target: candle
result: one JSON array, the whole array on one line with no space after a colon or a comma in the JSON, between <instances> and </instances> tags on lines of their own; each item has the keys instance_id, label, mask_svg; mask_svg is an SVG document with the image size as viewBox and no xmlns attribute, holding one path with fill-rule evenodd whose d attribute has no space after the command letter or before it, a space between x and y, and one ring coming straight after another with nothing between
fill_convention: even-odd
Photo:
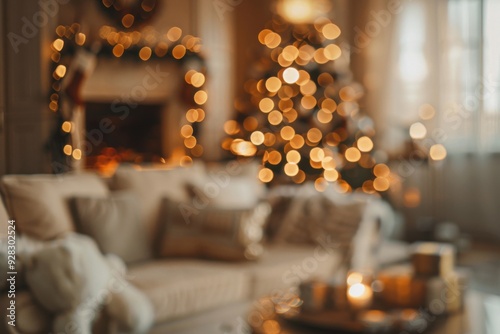
<instances>
[{"instance_id":1,"label":"candle","mask_svg":"<svg viewBox=\"0 0 500 334\"><path fill-rule=\"evenodd\" d=\"M383 311L377 310L372 310L363 312L359 316L359 321L364 325L365 329L367 329L371 332L381 332L389 330L394 324L394 319L390 315Z\"/></svg>"},{"instance_id":2,"label":"candle","mask_svg":"<svg viewBox=\"0 0 500 334\"><path fill-rule=\"evenodd\" d=\"M383 284L383 290L380 295L382 300L388 307L409 308L416 308L425 306L426 290L426 280L424 279L414 277L414 271L411 265L395 265L380 271L378 275L378 280Z\"/></svg>"},{"instance_id":3,"label":"candle","mask_svg":"<svg viewBox=\"0 0 500 334\"><path fill-rule=\"evenodd\" d=\"M351 307L354 309L362 309L366 308L371 305L373 298L373 291L371 285L372 276L366 273L356 272L350 272L347 278L347 298Z\"/></svg>"},{"instance_id":4,"label":"candle","mask_svg":"<svg viewBox=\"0 0 500 334\"><path fill-rule=\"evenodd\" d=\"M300 298L303 300L302 309L305 312L317 312L322 311L326 308L328 293L328 286L326 283L314 281L309 282L305 282L300 285Z\"/></svg>"},{"instance_id":5,"label":"candle","mask_svg":"<svg viewBox=\"0 0 500 334\"><path fill-rule=\"evenodd\" d=\"M355 309L362 309L366 308L371 305L373 297L373 292L370 286L362 283L356 283L348 287L347 298L351 306Z\"/></svg>"},{"instance_id":6,"label":"candle","mask_svg":"<svg viewBox=\"0 0 500 334\"><path fill-rule=\"evenodd\" d=\"M427 277L440 276L445 277L454 270L455 250L453 246L447 244L426 242L424 243L416 243L413 245L412 260L413 265L416 274Z\"/></svg>"},{"instance_id":7,"label":"candle","mask_svg":"<svg viewBox=\"0 0 500 334\"><path fill-rule=\"evenodd\" d=\"M329 303L329 307L335 310L344 310L348 307L347 294L347 286L344 284L339 284L331 283L329 286L329 294L330 298Z\"/></svg>"}]
</instances>

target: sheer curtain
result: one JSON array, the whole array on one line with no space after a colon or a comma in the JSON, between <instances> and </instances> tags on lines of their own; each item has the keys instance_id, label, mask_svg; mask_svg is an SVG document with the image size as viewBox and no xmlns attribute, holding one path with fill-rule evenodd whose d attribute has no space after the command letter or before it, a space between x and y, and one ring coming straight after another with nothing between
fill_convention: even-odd
<instances>
[{"instance_id":1,"label":"sheer curtain","mask_svg":"<svg viewBox=\"0 0 500 334\"><path fill-rule=\"evenodd\" d=\"M380 103L380 110L394 127L387 133L383 133L383 144L392 149L395 141L403 139L409 126L414 122L419 121L424 123L428 129L427 138L445 145L450 153L483 153L500 152L500 45L498 41L500 29L500 1L496 0L403 0L400 13L394 16L394 21L386 34L392 34L389 42L374 38L374 44L386 43L385 50L389 65L378 77L385 79L386 87ZM423 120L419 116L424 108L432 107L436 113L435 118Z\"/></svg>"},{"instance_id":2,"label":"sheer curtain","mask_svg":"<svg viewBox=\"0 0 500 334\"><path fill-rule=\"evenodd\" d=\"M448 133L447 146L450 153L470 153L479 154L500 152L500 45L498 41L500 29L500 2L496 0L450 0L447 4L447 20L441 23L440 29L445 31L443 42L441 64L441 73L443 88L440 103L441 114L438 120L438 125Z\"/></svg>"},{"instance_id":3,"label":"sheer curtain","mask_svg":"<svg viewBox=\"0 0 500 334\"><path fill-rule=\"evenodd\" d=\"M421 122L427 129L426 137L420 143L425 151L433 144L443 144L447 150L447 159L443 162L417 165L414 172L401 176L406 185L419 188L421 195L420 207L411 211L413 218L425 215L433 216L439 221L449 220L458 223L464 231L486 237L495 237L500 241L500 204L500 79L500 0L401 0L401 9L382 33L374 37L368 51L381 50L368 64L367 72L368 78L378 78L377 94L369 99L374 109L374 118L384 125L379 127L379 145L387 150L395 152L402 147L401 142L408 138L408 129L414 122Z\"/></svg>"}]
</instances>

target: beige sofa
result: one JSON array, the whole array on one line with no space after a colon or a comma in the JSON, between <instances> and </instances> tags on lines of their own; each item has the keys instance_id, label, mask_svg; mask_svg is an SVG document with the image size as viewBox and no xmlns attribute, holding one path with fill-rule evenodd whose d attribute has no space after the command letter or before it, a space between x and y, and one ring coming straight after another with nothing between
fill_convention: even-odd
<instances>
[{"instance_id":1,"label":"beige sofa","mask_svg":"<svg viewBox=\"0 0 500 334\"><path fill-rule=\"evenodd\" d=\"M243 333L241 326L253 302L260 297L278 291L283 291L301 281L315 278L328 279L338 269L341 257L338 252L326 242L315 245L276 243L266 243L261 257L255 261L220 261L207 259L158 257L152 252L143 256L142 260L129 264L127 278L147 296L153 304L155 325L150 333ZM210 199L210 205L229 208L246 208L254 206L266 195L266 189L253 177L255 170L253 166L230 165L211 168L196 163L193 167L168 170L140 170L130 167L120 168L112 179L103 179L96 175L87 173L58 176L45 175L5 176L2 180L2 192L8 211L0 202L0 220L2 224L2 238L5 238L7 216L16 219L18 239L21 234L40 235L46 240L61 237L76 226L68 201L75 196L105 197L117 190L135 192L140 203L140 216L151 250L158 233L158 219L161 215L161 199L165 197L179 201L193 201L193 196L186 187L187 183L198 185ZM50 333L52 315L41 307L26 287L22 287L20 276L16 296L16 327L8 326L3 318L7 333ZM392 249L385 247L380 258L386 260L396 253L402 256L401 248L392 244ZM0 300L1 307L4 311L8 302L6 293L2 293ZM95 332L107 332L106 326L97 321ZM373 216L364 215L364 225L374 225ZM115 230L114 239L120 239L120 233L124 233L121 227ZM20 223L20 215L25 221Z\"/></svg>"}]
</instances>

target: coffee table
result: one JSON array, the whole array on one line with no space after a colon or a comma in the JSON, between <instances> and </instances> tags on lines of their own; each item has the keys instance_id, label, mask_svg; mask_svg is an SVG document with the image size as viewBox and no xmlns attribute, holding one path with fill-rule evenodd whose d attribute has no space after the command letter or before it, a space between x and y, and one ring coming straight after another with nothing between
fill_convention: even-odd
<instances>
[{"instance_id":1,"label":"coffee table","mask_svg":"<svg viewBox=\"0 0 500 334\"><path fill-rule=\"evenodd\" d=\"M422 334L500 334L500 262L493 262L475 266L471 268L471 281L465 294L465 303L463 311L440 317L431 317L424 309L421 313L428 324L427 329ZM259 334L310 334L353 333L352 331L325 329L312 325L285 319L276 308L271 298L263 298L254 304L253 310L248 317L248 323L252 329L252 333ZM391 333L398 334L407 334L407 332L399 330Z\"/></svg>"},{"instance_id":2,"label":"coffee table","mask_svg":"<svg viewBox=\"0 0 500 334\"><path fill-rule=\"evenodd\" d=\"M469 291L466 297L466 305L464 311L450 315L437 318L431 317L427 318L429 326L422 334L496 334L500 333L500 329L499 324L491 324L491 316L500 310L500 296L494 296L476 291ZM309 334L354 333L351 331L347 331L318 328L314 326L302 324L292 321L286 320L275 312L262 312L256 313L250 313L248 321L252 329L252 333L259 334ZM393 333L406 334L404 331L394 331ZM485 304L489 305L490 309L484 308ZM500 317L500 313L496 313L496 317Z\"/></svg>"}]
</instances>

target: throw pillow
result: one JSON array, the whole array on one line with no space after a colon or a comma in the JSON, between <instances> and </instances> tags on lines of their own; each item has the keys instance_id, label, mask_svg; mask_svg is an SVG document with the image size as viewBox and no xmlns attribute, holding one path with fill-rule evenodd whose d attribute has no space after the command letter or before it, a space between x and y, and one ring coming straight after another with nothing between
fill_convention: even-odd
<instances>
[{"instance_id":1,"label":"throw pillow","mask_svg":"<svg viewBox=\"0 0 500 334\"><path fill-rule=\"evenodd\" d=\"M196 163L189 167L181 167L169 169L144 169L137 167L124 165L119 167L116 171L111 181L111 186L113 190L121 190L132 191L137 195L140 206L141 218L146 228L150 241L153 241L158 232L158 220L160 213L162 200L165 196L172 200L180 202L190 200L185 185L187 181L194 182L202 179L204 174L204 165Z\"/></svg>"},{"instance_id":2,"label":"throw pillow","mask_svg":"<svg viewBox=\"0 0 500 334\"><path fill-rule=\"evenodd\" d=\"M60 237L74 230L74 222L71 215L68 201L70 197L82 195L90 196L99 195L106 196L109 190L104 183L97 175L89 173L81 173L79 174L51 175L7 175L2 178L2 186L8 210L12 218L16 220L16 225L20 232L37 239L48 240Z\"/></svg>"},{"instance_id":3,"label":"throw pillow","mask_svg":"<svg viewBox=\"0 0 500 334\"><path fill-rule=\"evenodd\" d=\"M166 199L163 204L162 217L164 221L164 228L158 247L160 255L170 257L198 257L212 259L233 261L258 259L263 252L263 247L261 243L263 236L263 226L270 210L268 203L261 203L251 209L237 209L233 210L213 207L198 210L193 207ZM195 210L190 212L187 218L186 213L188 209Z\"/></svg>"},{"instance_id":4,"label":"throw pillow","mask_svg":"<svg viewBox=\"0 0 500 334\"><path fill-rule=\"evenodd\" d=\"M151 257L151 253L146 231L140 219L138 200L134 193L128 192L116 192L107 197L77 197L73 199L74 215L78 231L91 237L95 240L100 249L104 254L111 253L119 256L127 263L132 263L138 261L149 259Z\"/></svg>"},{"instance_id":5,"label":"throw pillow","mask_svg":"<svg viewBox=\"0 0 500 334\"><path fill-rule=\"evenodd\" d=\"M331 243L340 253L344 262L349 262L353 251L353 241L358 231L361 222L363 218L365 204L356 202L348 204L336 204L322 194L317 193L307 197L299 196L290 201L288 213L281 224L278 232L276 233L274 241L278 242L293 243L307 243L312 244L316 243L321 239L327 238Z\"/></svg>"},{"instance_id":6,"label":"throw pillow","mask_svg":"<svg viewBox=\"0 0 500 334\"><path fill-rule=\"evenodd\" d=\"M258 180L259 164L236 161L232 161L228 163L214 164L207 165L207 169L206 176L202 183L196 180L188 182L187 186L191 199L195 199L199 202L208 205L220 208L231 209L244 209L256 206L263 198L266 192L266 188L264 184Z\"/></svg>"}]
</instances>

